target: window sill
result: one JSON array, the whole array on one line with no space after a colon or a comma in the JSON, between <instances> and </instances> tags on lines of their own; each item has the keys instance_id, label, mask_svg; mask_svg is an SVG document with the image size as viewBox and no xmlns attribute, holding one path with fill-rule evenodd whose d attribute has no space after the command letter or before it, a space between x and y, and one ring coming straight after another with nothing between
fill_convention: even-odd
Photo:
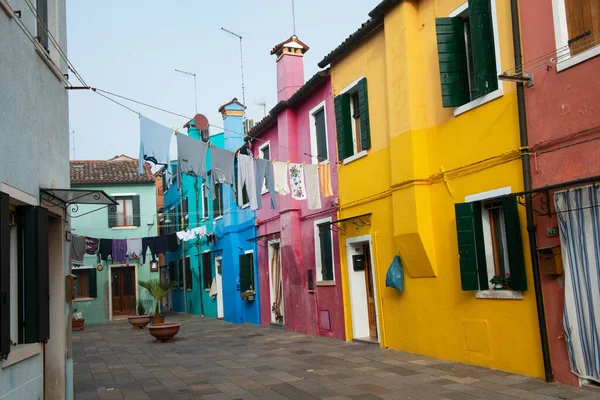
<instances>
[{"instance_id":1,"label":"window sill","mask_svg":"<svg viewBox=\"0 0 600 400\"><path fill-rule=\"evenodd\" d=\"M13 14L12 8L11 7L8 3L7 0L0 0L0 8L2 8L6 14L9 18L9 19L14 17Z\"/></svg>"},{"instance_id":2,"label":"window sill","mask_svg":"<svg viewBox=\"0 0 600 400\"><path fill-rule=\"evenodd\" d=\"M41 353L41 343L32 343L30 344L23 344L12 347L7 359L1 362L1 368L3 369L11 366L34 356Z\"/></svg>"},{"instance_id":3,"label":"window sill","mask_svg":"<svg viewBox=\"0 0 600 400\"><path fill-rule=\"evenodd\" d=\"M212 290L209 288L205 288L204 290L205 292L209 292Z\"/></svg>"},{"instance_id":4,"label":"window sill","mask_svg":"<svg viewBox=\"0 0 600 400\"><path fill-rule=\"evenodd\" d=\"M136 226L116 226L118 227L113 227L110 229L115 230L133 230L139 228Z\"/></svg>"},{"instance_id":5,"label":"window sill","mask_svg":"<svg viewBox=\"0 0 600 400\"><path fill-rule=\"evenodd\" d=\"M64 77L60 70L52 60L50 59L48 54L44 48L38 43L34 39L35 45L35 52L39 55L49 68L54 74L60 82L63 82Z\"/></svg>"},{"instance_id":6,"label":"window sill","mask_svg":"<svg viewBox=\"0 0 600 400\"><path fill-rule=\"evenodd\" d=\"M557 72L559 72L576 65L594 57L600 55L600 45L599 45L567 59L557 64Z\"/></svg>"},{"instance_id":7,"label":"window sill","mask_svg":"<svg viewBox=\"0 0 600 400\"><path fill-rule=\"evenodd\" d=\"M316 282L316 286L323 287L331 286L335 286L335 281L333 280L329 280L327 281L318 281Z\"/></svg>"},{"instance_id":8,"label":"window sill","mask_svg":"<svg viewBox=\"0 0 600 400\"><path fill-rule=\"evenodd\" d=\"M224 216L217 216L219 217L215 217L214 220L217 221L224 218L222 217Z\"/></svg>"},{"instance_id":9,"label":"window sill","mask_svg":"<svg viewBox=\"0 0 600 400\"><path fill-rule=\"evenodd\" d=\"M89 297L81 297L79 298L75 298L71 301L76 302L92 301L96 299L95 298Z\"/></svg>"},{"instance_id":10,"label":"window sill","mask_svg":"<svg viewBox=\"0 0 600 400\"><path fill-rule=\"evenodd\" d=\"M479 291L476 291L475 296L478 299L494 299L515 300L522 300L523 296L521 291L505 290L483 290Z\"/></svg>"},{"instance_id":11,"label":"window sill","mask_svg":"<svg viewBox=\"0 0 600 400\"><path fill-rule=\"evenodd\" d=\"M454 116L457 116L480 106L503 96L503 92L500 86L500 88L494 91L461 106L454 109Z\"/></svg>"},{"instance_id":12,"label":"window sill","mask_svg":"<svg viewBox=\"0 0 600 400\"><path fill-rule=\"evenodd\" d=\"M189 289L189 288L185 290L188 292L192 292L193 290L194 289Z\"/></svg>"},{"instance_id":13,"label":"window sill","mask_svg":"<svg viewBox=\"0 0 600 400\"><path fill-rule=\"evenodd\" d=\"M364 150L351 156L343 160L343 165L346 165L354 161L364 157L367 155L367 150Z\"/></svg>"},{"instance_id":14,"label":"window sill","mask_svg":"<svg viewBox=\"0 0 600 400\"><path fill-rule=\"evenodd\" d=\"M247 203L245 204L240 208L244 209L249 207L250 205L250 203Z\"/></svg>"}]
</instances>

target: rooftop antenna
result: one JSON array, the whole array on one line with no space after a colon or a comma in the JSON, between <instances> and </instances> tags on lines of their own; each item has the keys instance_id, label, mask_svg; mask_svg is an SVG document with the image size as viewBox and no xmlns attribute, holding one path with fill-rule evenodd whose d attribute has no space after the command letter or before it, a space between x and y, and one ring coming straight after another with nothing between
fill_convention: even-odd
<instances>
[{"instance_id":1,"label":"rooftop antenna","mask_svg":"<svg viewBox=\"0 0 600 400\"><path fill-rule=\"evenodd\" d=\"M195 110L196 114L198 113L197 104L197 91L196 78L196 74L191 72L183 71L184 70L175 69L175 71L186 75L193 76L194 80L194 86L195 106Z\"/></svg>"},{"instance_id":2,"label":"rooftop antenna","mask_svg":"<svg viewBox=\"0 0 600 400\"><path fill-rule=\"evenodd\" d=\"M295 37L296 33L295 14L295 7L294 0L292 0L292 6L293 28L293 34Z\"/></svg>"},{"instance_id":3,"label":"rooftop antenna","mask_svg":"<svg viewBox=\"0 0 600 400\"><path fill-rule=\"evenodd\" d=\"M266 116L266 101L264 100L256 100L255 99L254 104L263 108L263 111L264 115L262 116Z\"/></svg>"},{"instance_id":4,"label":"rooftop antenna","mask_svg":"<svg viewBox=\"0 0 600 400\"><path fill-rule=\"evenodd\" d=\"M227 33L236 37L239 38L240 46L241 71L242 93L242 101L244 105L244 118L245 116L245 109L246 105L245 96L244 75L243 68L243 55L242 36L229 30L222 27L220 29Z\"/></svg>"}]
</instances>

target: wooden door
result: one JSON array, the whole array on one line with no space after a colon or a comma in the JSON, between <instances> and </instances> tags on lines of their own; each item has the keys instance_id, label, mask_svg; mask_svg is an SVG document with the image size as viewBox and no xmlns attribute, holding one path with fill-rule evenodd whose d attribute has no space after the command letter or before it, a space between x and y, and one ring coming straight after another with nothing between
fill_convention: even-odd
<instances>
[{"instance_id":1,"label":"wooden door","mask_svg":"<svg viewBox=\"0 0 600 400\"><path fill-rule=\"evenodd\" d=\"M364 269L366 286L367 304L368 308L369 330L369 336L376 339L378 337L377 330L377 322L375 302L375 297L373 277L370 253L370 249L368 244L364 244L363 247L364 263L365 267Z\"/></svg>"},{"instance_id":2,"label":"wooden door","mask_svg":"<svg viewBox=\"0 0 600 400\"><path fill-rule=\"evenodd\" d=\"M135 267L124 267L122 268L112 268L112 307L113 315L131 315L136 313L136 301L135 278Z\"/></svg>"}]
</instances>

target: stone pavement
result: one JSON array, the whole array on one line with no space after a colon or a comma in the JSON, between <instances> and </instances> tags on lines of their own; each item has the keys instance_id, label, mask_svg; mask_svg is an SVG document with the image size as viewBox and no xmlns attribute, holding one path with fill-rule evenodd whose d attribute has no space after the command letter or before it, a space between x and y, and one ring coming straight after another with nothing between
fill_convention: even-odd
<instances>
[{"instance_id":1,"label":"stone pavement","mask_svg":"<svg viewBox=\"0 0 600 400\"><path fill-rule=\"evenodd\" d=\"M213 319L175 313L167 317L168 321L184 322L174 344L156 344L146 329L133 332L127 322L88 326L85 331L73 333L75 399L86 399L327 399L331 400L426 399L474 400L484 398L489 400L502 399L600 399L600 394L557 384L547 384L542 380L385 349L372 345L304 335L255 325L236 325Z\"/></svg>"}]
</instances>

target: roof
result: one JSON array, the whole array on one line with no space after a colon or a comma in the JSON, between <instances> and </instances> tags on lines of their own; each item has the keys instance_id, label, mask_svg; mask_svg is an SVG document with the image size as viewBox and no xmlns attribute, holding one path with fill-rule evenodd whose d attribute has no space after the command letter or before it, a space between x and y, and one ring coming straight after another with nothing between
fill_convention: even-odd
<instances>
[{"instance_id":1,"label":"roof","mask_svg":"<svg viewBox=\"0 0 600 400\"><path fill-rule=\"evenodd\" d=\"M318 64L319 68L324 68L332 62L346 55L350 51L356 47L356 45L378 28L383 25L383 15L379 15L370 19L363 23L359 29L350 35L337 47L321 60Z\"/></svg>"},{"instance_id":2,"label":"roof","mask_svg":"<svg viewBox=\"0 0 600 400\"><path fill-rule=\"evenodd\" d=\"M219 106L218 112L221 113L225 110L226 107L230 105L235 104L243 109L247 108L240 102L239 102L237 98L233 98L231 101L225 104L223 104L220 108Z\"/></svg>"},{"instance_id":3,"label":"roof","mask_svg":"<svg viewBox=\"0 0 600 400\"><path fill-rule=\"evenodd\" d=\"M146 162L144 164L145 175L138 176L138 160L127 156L121 155L108 160L78 160L70 161L70 176L72 185L122 184L128 183L133 184L155 184L155 179L151 170L150 164Z\"/></svg>"},{"instance_id":4,"label":"roof","mask_svg":"<svg viewBox=\"0 0 600 400\"><path fill-rule=\"evenodd\" d=\"M284 47L293 47L301 49L304 53L310 49L311 48L301 41L300 41L296 35L292 35L290 38L274 46L270 53L272 55L276 54Z\"/></svg>"},{"instance_id":5,"label":"roof","mask_svg":"<svg viewBox=\"0 0 600 400\"><path fill-rule=\"evenodd\" d=\"M396 5L400 3L403 0L384 0L375 7L368 15L373 18L373 17L382 16L388 11Z\"/></svg>"},{"instance_id":6,"label":"roof","mask_svg":"<svg viewBox=\"0 0 600 400\"><path fill-rule=\"evenodd\" d=\"M287 100L281 101L274 106L265 117L254 126L248 133L248 137L258 137L271 123L275 121L278 115L287 108L292 108L298 106L305 98L309 94L323 83L330 76L330 69L326 69L318 72L312 77L297 91Z\"/></svg>"}]
</instances>

